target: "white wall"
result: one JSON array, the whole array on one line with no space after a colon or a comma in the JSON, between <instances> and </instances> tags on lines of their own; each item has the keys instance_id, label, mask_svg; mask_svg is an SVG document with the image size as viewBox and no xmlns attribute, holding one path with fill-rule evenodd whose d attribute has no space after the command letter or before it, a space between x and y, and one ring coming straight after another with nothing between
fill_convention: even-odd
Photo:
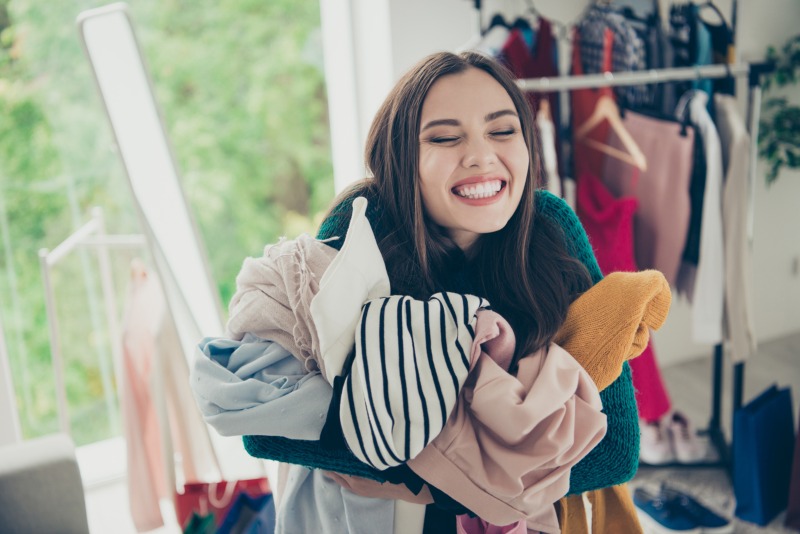
<instances>
[{"instance_id":1,"label":"white wall","mask_svg":"<svg viewBox=\"0 0 800 534\"><path fill-rule=\"evenodd\" d=\"M800 276L791 268L800 256L800 172L784 172L777 184L767 189L763 181L764 172L760 165L755 196L754 281L754 312L757 337L762 342L800 330ZM422 57L440 50L456 50L475 36L478 29L477 15L472 0L377 0L389 3L391 56L388 60L395 79ZM779 46L797 32L800 21L800 2L793 0L739 0L737 30L738 60L761 60L768 44ZM665 365L710 354L713 347L691 343L688 304L676 298L668 322L655 337L659 360ZM535 6L543 15L563 23L571 23L578 18L589 1L536 0ZM526 4L523 0L483 0L484 25L498 10L511 18L524 11ZM732 0L720 0L715 2L730 22ZM739 91L740 106L745 109L747 94L746 87L743 81ZM792 98L800 102L800 87L793 90ZM568 49L563 49L560 55L563 64L568 58ZM669 2L662 1L662 10L667 11Z\"/></svg>"}]
</instances>

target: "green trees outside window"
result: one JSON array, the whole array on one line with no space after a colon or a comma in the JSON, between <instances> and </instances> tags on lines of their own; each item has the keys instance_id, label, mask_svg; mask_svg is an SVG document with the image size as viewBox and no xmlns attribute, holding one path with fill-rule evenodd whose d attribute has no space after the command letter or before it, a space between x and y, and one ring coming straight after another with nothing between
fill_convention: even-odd
<instances>
[{"instance_id":1,"label":"green trees outside window","mask_svg":"<svg viewBox=\"0 0 800 534\"><path fill-rule=\"evenodd\" d=\"M334 193L321 43L318 0L225 1L131 0L129 5L194 216L200 228L223 303L227 303L235 288L235 276L245 255L260 255L264 246L281 236L313 231ZM104 208L108 233L139 233L140 229L123 171L90 69L80 47L74 20L80 11L103 4L86 0L43 2L35 0L0 0L0 313L4 324L24 437L33 437L57 430L54 389L43 291L37 253L41 247L53 248L87 220L92 206ZM94 257L89 251L77 254L54 272L73 434L79 445L120 434L118 419L109 413L103 400L99 361L111 357ZM132 251L113 253L118 300L123 306Z\"/></svg>"}]
</instances>

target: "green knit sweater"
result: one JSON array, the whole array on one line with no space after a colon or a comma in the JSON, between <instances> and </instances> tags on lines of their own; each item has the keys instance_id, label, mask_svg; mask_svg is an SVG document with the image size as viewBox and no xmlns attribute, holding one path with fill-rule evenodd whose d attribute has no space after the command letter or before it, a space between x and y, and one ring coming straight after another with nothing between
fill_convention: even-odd
<instances>
[{"instance_id":1,"label":"green knit sweater","mask_svg":"<svg viewBox=\"0 0 800 534\"><path fill-rule=\"evenodd\" d=\"M607 416L608 428L606 436L585 458L572 468L569 494L577 494L626 482L635 476L638 465L639 439L638 415L629 365L625 363L620 377L600 394L604 412ZM379 480L383 480L379 472L360 462L348 451L332 451L323 449L317 442L302 442L278 437L260 436L244 436L245 449L254 456L333 470ZM586 266L595 284L603 277L585 232L574 211L561 199L545 191L538 191L535 198L538 212L551 220L564 231L568 253ZM321 226L317 237L322 240L335 236L344 237L350 221L352 198L348 198L337 206ZM381 236L380 207L374 198L366 198L369 202L366 215L376 234ZM335 248L340 248L344 240L340 239L327 242Z\"/></svg>"}]
</instances>

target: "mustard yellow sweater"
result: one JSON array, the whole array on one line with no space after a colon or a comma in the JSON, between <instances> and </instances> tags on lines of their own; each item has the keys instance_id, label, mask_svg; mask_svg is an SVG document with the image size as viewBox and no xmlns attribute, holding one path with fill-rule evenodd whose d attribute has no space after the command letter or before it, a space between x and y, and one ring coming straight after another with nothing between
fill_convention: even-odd
<instances>
[{"instance_id":1,"label":"mustard yellow sweater","mask_svg":"<svg viewBox=\"0 0 800 534\"><path fill-rule=\"evenodd\" d=\"M562 346L586 369L601 391L614 381L621 374L623 362L640 355L647 346L650 328L659 329L665 322L671 302L671 292L664 276L659 271L643 271L635 273L611 273L571 304L566 320L556 337L555 342ZM578 494L562 498L557 507L561 531L566 534L613 534L622 532L636 534L642 531L626 484L586 492L592 507L592 526L588 526L583 498Z\"/></svg>"},{"instance_id":2,"label":"mustard yellow sweater","mask_svg":"<svg viewBox=\"0 0 800 534\"><path fill-rule=\"evenodd\" d=\"M569 308L566 320L556 335L554 342L566 349L588 372L601 392L619 377L624 362L641 354L647 346L650 328L658 330L665 322L671 303L671 294L669 286L662 273L653 269L634 273L620 272L611 273L574 301Z\"/></svg>"}]
</instances>

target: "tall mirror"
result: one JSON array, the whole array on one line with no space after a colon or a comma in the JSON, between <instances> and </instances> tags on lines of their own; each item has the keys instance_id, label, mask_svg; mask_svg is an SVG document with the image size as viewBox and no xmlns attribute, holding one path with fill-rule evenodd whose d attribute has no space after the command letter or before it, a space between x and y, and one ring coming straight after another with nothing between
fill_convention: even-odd
<instances>
[{"instance_id":1,"label":"tall mirror","mask_svg":"<svg viewBox=\"0 0 800 534\"><path fill-rule=\"evenodd\" d=\"M181 187L179 174L153 93L151 82L139 48L128 11L124 2L82 12L78 19L79 31L107 112L144 230L148 235L148 242L167 295L168 304L175 318L188 356L200 336L222 335L221 302L211 276L204 248Z\"/></svg>"}]
</instances>

